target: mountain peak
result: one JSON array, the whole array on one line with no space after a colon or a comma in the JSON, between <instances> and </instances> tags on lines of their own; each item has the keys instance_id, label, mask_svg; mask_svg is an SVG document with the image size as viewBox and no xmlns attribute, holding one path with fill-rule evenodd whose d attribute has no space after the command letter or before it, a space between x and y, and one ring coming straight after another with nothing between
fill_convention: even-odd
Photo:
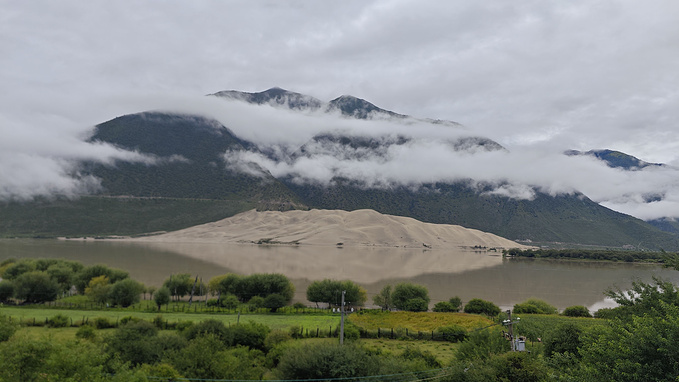
<instances>
[{"instance_id":1,"label":"mountain peak","mask_svg":"<svg viewBox=\"0 0 679 382\"><path fill-rule=\"evenodd\" d=\"M321 101L313 97L294 92L289 91L279 87L273 87L261 92L252 93L230 90L217 92L209 95L219 97L244 101L255 104L268 104L272 106L286 106L291 109L304 110L308 109L313 110L320 109L322 105Z\"/></svg>"},{"instance_id":2,"label":"mountain peak","mask_svg":"<svg viewBox=\"0 0 679 382\"><path fill-rule=\"evenodd\" d=\"M617 151L608 149L599 149L597 150L590 150L586 152L582 152L577 150L569 150L565 152L565 155L572 156L583 155L592 156L606 163L610 168L619 168L627 170L639 170L651 166L657 167L664 166L663 164L653 163L646 162L631 155Z\"/></svg>"},{"instance_id":3,"label":"mountain peak","mask_svg":"<svg viewBox=\"0 0 679 382\"><path fill-rule=\"evenodd\" d=\"M363 99L349 95L343 95L329 102L327 109L329 111L339 110L343 115L363 119L371 118L372 116L382 114L389 117L407 118L406 116L382 109Z\"/></svg>"}]
</instances>

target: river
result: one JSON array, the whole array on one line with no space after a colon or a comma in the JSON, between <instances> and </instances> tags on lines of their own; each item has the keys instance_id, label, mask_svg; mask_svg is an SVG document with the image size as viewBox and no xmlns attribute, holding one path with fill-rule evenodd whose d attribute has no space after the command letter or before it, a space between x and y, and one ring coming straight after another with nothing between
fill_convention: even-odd
<instances>
[{"instance_id":1,"label":"river","mask_svg":"<svg viewBox=\"0 0 679 382\"><path fill-rule=\"evenodd\" d=\"M655 275L675 283L679 283L679 272L645 264L517 259L502 259L501 253L463 250L421 250L396 248L363 247L269 246L193 243L176 244L118 241L77 241L22 239L0 239L0 261L9 258L62 258L80 261L87 265L104 264L129 271L131 277L148 285L158 286L173 273L188 273L202 277L205 282L214 276L230 272L244 274L277 272L289 276L296 288L295 301L305 301L305 290L311 281L327 278L353 280L367 289L369 302L385 285L408 281L427 287L433 304L456 295L466 302L475 297L491 301L504 309L531 297L540 298L560 309L574 305L584 305L593 310L612 305L604 298L603 291L611 287L628 288L633 280L649 281Z\"/></svg>"}]
</instances>

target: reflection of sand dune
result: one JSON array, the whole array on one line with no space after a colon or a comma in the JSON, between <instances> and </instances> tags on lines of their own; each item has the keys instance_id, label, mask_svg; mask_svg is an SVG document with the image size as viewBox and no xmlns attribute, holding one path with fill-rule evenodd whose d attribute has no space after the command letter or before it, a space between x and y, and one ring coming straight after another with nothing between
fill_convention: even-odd
<instances>
[{"instance_id":1,"label":"reflection of sand dune","mask_svg":"<svg viewBox=\"0 0 679 382\"><path fill-rule=\"evenodd\" d=\"M350 212L338 210L291 211L281 212L273 211L259 212L252 210L226 219L161 235L141 238L134 240L160 242L174 242L256 243L262 241L285 243L298 243L302 245L336 245L341 242L345 246L366 246L449 249L474 246L504 248L522 247L519 244L495 235L454 225L424 223L411 218L384 215L372 210L359 210Z\"/></svg>"},{"instance_id":2,"label":"reflection of sand dune","mask_svg":"<svg viewBox=\"0 0 679 382\"><path fill-rule=\"evenodd\" d=\"M433 273L456 273L496 266L502 263L501 257L482 252L476 252L456 250L421 250L398 248L350 247L342 248L307 246L294 247L288 246L263 246L210 243L137 242L136 244L156 250L169 251L207 261L241 274L264 273L282 273L293 279L321 280L325 278L342 279L350 279L356 282L367 284L389 279L405 279Z\"/></svg>"}]
</instances>

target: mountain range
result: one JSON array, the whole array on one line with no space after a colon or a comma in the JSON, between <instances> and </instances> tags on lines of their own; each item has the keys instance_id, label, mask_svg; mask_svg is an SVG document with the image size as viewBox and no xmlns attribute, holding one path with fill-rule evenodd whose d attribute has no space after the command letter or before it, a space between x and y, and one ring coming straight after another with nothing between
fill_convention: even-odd
<instances>
[{"instance_id":1,"label":"mountain range","mask_svg":"<svg viewBox=\"0 0 679 382\"><path fill-rule=\"evenodd\" d=\"M664 224L659 224L665 231L647 222L603 207L580 193L553 195L534 189L532 198L514 198L495 191L498 186L466 179L451 181L424 181L417 184L374 184L335 172L328 182L311 181L289 173L275 175L258 161L248 159L254 155L279 164L297 163L306 158L322 157L359 164L364 157L379 162L418 139L411 135L389 132L367 135L337 131L320 131L296 148L277 148L238 136L227 126L207 116L150 111L122 116L97 125L88 141L105 143L142 154L146 161L131 162L119 161L112 165L95 162L82 162L80 176L92 176L100 180L100 192L77 199L48 198L26 203L15 202L0 204L0 232L3 236L124 235L179 229L221 219L252 208L263 210L320 209L358 210L371 209L386 214L410 217L429 223L455 224L492 233L513 240L568 246L581 245L679 250L679 236ZM344 95L328 102L278 88L257 93L224 91L208 95L224 100L285 109L295 113L322 113L333 117L373 122L408 124L426 124L435 128L461 130L459 135L444 142L450 150L467 153L471 161L475 152L499 152L507 150L496 141L468 132L457 122L416 118L382 109L365 100ZM569 151L566 155L591 155L610 165L632 171L648 166L662 166L641 161L629 155L608 150L587 152Z\"/></svg>"}]
</instances>

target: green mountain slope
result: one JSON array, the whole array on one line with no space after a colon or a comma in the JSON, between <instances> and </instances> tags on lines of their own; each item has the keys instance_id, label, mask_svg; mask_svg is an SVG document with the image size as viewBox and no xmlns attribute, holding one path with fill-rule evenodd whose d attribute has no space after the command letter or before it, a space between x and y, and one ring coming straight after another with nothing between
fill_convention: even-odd
<instances>
[{"instance_id":1,"label":"green mountain slope","mask_svg":"<svg viewBox=\"0 0 679 382\"><path fill-rule=\"evenodd\" d=\"M352 210L366 208L374 209L382 213L412 217L419 220L433 223L456 224L489 232L514 240L524 240L619 247L630 244L634 247L673 250L679 248L679 238L662 231L639 219L610 210L581 195L564 195L555 197L539 192L534 200L519 200L493 195L484 195L462 183L454 184L435 184L425 185L417 191L404 187L387 190L359 188L346 181L339 181L337 185L329 188L291 183L287 185L296 192L309 207L316 208Z\"/></svg>"}]
</instances>

